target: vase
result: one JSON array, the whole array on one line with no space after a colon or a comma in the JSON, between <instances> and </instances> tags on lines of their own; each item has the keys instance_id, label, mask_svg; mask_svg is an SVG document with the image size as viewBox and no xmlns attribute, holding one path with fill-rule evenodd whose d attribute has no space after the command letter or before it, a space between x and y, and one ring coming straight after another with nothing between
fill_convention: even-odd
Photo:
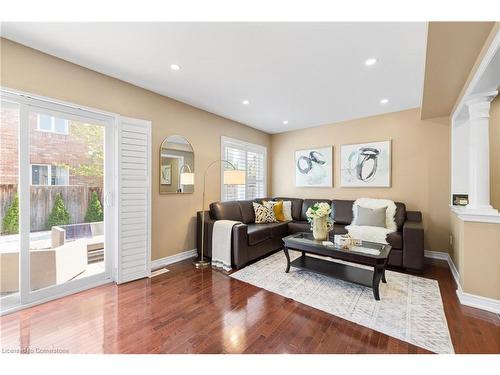
<instances>
[{"instance_id":1,"label":"vase","mask_svg":"<svg viewBox=\"0 0 500 375\"><path fill-rule=\"evenodd\" d=\"M326 216L319 218L313 218L312 228L314 240L326 240L331 226L332 225L327 222L327 218Z\"/></svg>"}]
</instances>

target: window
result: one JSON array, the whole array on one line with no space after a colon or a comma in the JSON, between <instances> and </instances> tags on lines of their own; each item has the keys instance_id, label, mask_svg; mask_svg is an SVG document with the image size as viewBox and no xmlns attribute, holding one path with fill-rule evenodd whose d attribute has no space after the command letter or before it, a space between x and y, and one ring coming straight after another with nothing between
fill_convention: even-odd
<instances>
[{"instance_id":1,"label":"window","mask_svg":"<svg viewBox=\"0 0 500 375\"><path fill-rule=\"evenodd\" d=\"M227 160L233 164L238 169L246 171L246 185L222 185L222 200L228 201L231 200L247 200L265 197L267 193L267 183L266 179L267 161L267 149L263 146L225 137L221 137L221 153L222 159ZM222 170L226 170L233 169L227 163L223 163Z\"/></svg>"},{"instance_id":2,"label":"window","mask_svg":"<svg viewBox=\"0 0 500 375\"><path fill-rule=\"evenodd\" d=\"M37 114L37 130L48 132L51 132L59 134L69 134L69 122L67 119L59 118L52 116L44 114Z\"/></svg>"},{"instance_id":3,"label":"window","mask_svg":"<svg viewBox=\"0 0 500 375\"><path fill-rule=\"evenodd\" d=\"M44 186L53 185L69 185L69 171L68 167L63 166L37 165L33 164L31 167L31 185L40 185Z\"/></svg>"}]
</instances>

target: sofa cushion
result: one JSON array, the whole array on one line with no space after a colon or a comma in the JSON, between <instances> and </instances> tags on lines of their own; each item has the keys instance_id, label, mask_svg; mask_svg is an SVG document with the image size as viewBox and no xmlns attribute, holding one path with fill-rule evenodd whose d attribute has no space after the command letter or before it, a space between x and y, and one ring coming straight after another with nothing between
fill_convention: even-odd
<instances>
[{"instance_id":1,"label":"sofa cushion","mask_svg":"<svg viewBox=\"0 0 500 375\"><path fill-rule=\"evenodd\" d=\"M307 221L307 217L306 215L307 209L316 203L318 203L325 202L331 205L331 200L321 199L304 199L303 202L302 207L300 220L305 221L303 220Z\"/></svg>"},{"instance_id":2,"label":"sofa cushion","mask_svg":"<svg viewBox=\"0 0 500 375\"><path fill-rule=\"evenodd\" d=\"M403 266L403 254L402 250L398 249L394 249L390 252L388 260L388 264L392 266L401 267Z\"/></svg>"},{"instance_id":3,"label":"sofa cushion","mask_svg":"<svg viewBox=\"0 0 500 375\"><path fill-rule=\"evenodd\" d=\"M255 245L259 243L263 242L271 238L272 232L271 224L252 224L247 224L248 244L251 245Z\"/></svg>"},{"instance_id":4,"label":"sofa cushion","mask_svg":"<svg viewBox=\"0 0 500 375\"><path fill-rule=\"evenodd\" d=\"M342 200L334 199L332 202L332 216L335 223L347 225L351 224L353 217L353 213L352 208L354 201L352 200Z\"/></svg>"},{"instance_id":5,"label":"sofa cushion","mask_svg":"<svg viewBox=\"0 0 500 375\"><path fill-rule=\"evenodd\" d=\"M292 204L291 211L293 220L301 220L301 213L303 201L302 199L295 198L277 197L273 199L276 200L291 201L291 206Z\"/></svg>"},{"instance_id":6,"label":"sofa cushion","mask_svg":"<svg viewBox=\"0 0 500 375\"><path fill-rule=\"evenodd\" d=\"M306 221L293 221L288 223L288 234L293 234L299 232L310 232L311 230L310 224Z\"/></svg>"},{"instance_id":7,"label":"sofa cushion","mask_svg":"<svg viewBox=\"0 0 500 375\"><path fill-rule=\"evenodd\" d=\"M227 220L242 221L241 209L238 201L229 201L225 202L215 202L210 204L210 213L212 218L216 220Z\"/></svg>"},{"instance_id":8,"label":"sofa cushion","mask_svg":"<svg viewBox=\"0 0 500 375\"><path fill-rule=\"evenodd\" d=\"M255 222L255 214L253 206L253 201L249 200L245 201L238 201L240 206L241 214L241 221L246 224L252 223Z\"/></svg>"},{"instance_id":9,"label":"sofa cushion","mask_svg":"<svg viewBox=\"0 0 500 375\"><path fill-rule=\"evenodd\" d=\"M395 202L396 206L395 220L398 230L401 230L406 219L406 209L405 204L404 204L400 202Z\"/></svg>"},{"instance_id":10,"label":"sofa cushion","mask_svg":"<svg viewBox=\"0 0 500 375\"><path fill-rule=\"evenodd\" d=\"M280 223L275 223L267 224L271 229L271 237L274 238L282 238L288 235L288 222L278 222Z\"/></svg>"},{"instance_id":11,"label":"sofa cushion","mask_svg":"<svg viewBox=\"0 0 500 375\"><path fill-rule=\"evenodd\" d=\"M394 233L389 233L386 238L387 242L395 249L402 249L403 247L403 243L402 232L392 232Z\"/></svg>"}]
</instances>

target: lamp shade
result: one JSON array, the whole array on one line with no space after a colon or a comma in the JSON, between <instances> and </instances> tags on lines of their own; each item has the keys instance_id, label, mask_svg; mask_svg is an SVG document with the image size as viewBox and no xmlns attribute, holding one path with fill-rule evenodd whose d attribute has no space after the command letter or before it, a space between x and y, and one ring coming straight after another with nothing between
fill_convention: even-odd
<instances>
[{"instance_id":1,"label":"lamp shade","mask_svg":"<svg viewBox=\"0 0 500 375\"><path fill-rule=\"evenodd\" d=\"M180 184L183 185L194 185L194 173L192 173L184 172L180 174Z\"/></svg>"},{"instance_id":2,"label":"lamp shade","mask_svg":"<svg viewBox=\"0 0 500 375\"><path fill-rule=\"evenodd\" d=\"M225 170L224 173L223 181L224 185L241 185L245 184L246 176L246 172L243 170Z\"/></svg>"}]
</instances>

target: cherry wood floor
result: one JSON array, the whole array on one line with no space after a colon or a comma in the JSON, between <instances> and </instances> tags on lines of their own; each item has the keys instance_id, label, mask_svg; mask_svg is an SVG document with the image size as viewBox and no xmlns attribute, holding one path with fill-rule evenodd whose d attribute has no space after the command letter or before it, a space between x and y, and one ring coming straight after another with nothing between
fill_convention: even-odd
<instances>
[{"instance_id":1,"label":"cherry wood floor","mask_svg":"<svg viewBox=\"0 0 500 375\"><path fill-rule=\"evenodd\" d=\"M118 286L106 285L15 313L0 317L2 351L22 348L67 351L71 353L429 353L423 349L383 334L234 279L212 269L196 270L188 260L169 266L170 272L150 279L145 279ZM457 353L500 353L500 321L498 315L459 305L456 297L454 280L446 264L439 261L432 261L422 276L438 280L454 348Z\"/></svg>"}]
</instances>

